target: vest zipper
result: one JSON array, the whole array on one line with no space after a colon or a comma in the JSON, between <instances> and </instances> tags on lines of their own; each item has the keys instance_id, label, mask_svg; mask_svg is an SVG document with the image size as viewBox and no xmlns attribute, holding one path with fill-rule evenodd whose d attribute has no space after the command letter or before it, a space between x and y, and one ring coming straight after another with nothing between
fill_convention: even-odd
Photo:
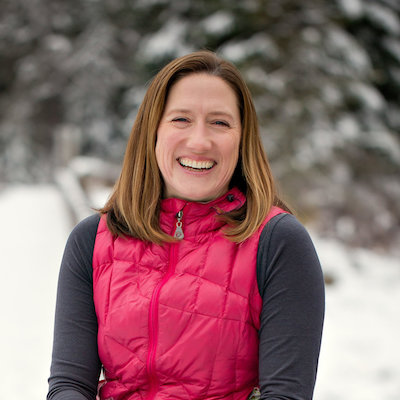
<instances>
[{"instance_id":1,"label":"vest zipper","mask_svg":"<svg viewBox=\"0 0 400 400\"><path fill-rule=\"evenodd\" d=\"M182 227L182 222L181 222L183 215L183 209L179 211L176 216L177 219L176 226L174 234L174 238L181 240L184 238L184 235Z\"/></svg>"},{"instance_id":2,"label":"vest zipper","mask_svg":"<svg viewBox=\"0 0 400 400\"><path fill-rule=\"evenodd\" d=\"M149 348L146 365L147 372L149 379L149 392L147 400L153 400L156 394L158 387L158 380L156 372L155 360L157 343L158 341L158 312L159 298L162 287L163 287L174 273L177 262L177 250L180 242L175 242L170 244L169 251L169 262L167 271L163 278L157 285L154 290L150 301L148 322L149 330ZM174 235L173 236L178 239L183 239L184 235L182 225L183 211L181 210L176 214L177 221L175 225Z\"/></svg>"}]
</instances>

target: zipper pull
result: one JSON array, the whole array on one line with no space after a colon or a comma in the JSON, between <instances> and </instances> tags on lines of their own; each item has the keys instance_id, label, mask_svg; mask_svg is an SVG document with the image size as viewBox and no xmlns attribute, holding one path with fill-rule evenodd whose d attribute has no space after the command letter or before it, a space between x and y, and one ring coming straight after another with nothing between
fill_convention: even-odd
<instances>
[{"instance_id":1,"label":"zipper pull","mask_svg":"<svg viewBox=\"0 0 400 400\"><path fill-rule=\"evenodd\" d=\"M177 216L176 228L174 234L174 238L181 240L184 238L184 234L182 228L182 224L181 220L183 216L183 211L181 210L177 213L176 218Z\"/></svg>"}]
</instances>

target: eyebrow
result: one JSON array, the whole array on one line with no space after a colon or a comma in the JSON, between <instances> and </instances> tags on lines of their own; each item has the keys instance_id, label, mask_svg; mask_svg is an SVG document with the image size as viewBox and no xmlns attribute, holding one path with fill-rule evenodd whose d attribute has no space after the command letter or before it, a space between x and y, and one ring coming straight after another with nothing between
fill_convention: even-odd
<instances>
[{"instance_id":1,"label":"eyebrow","mask_svg":"<svg viewBox=\"0 0 400 400\"><path fill-rule=\"evenodd\" d=\"M209 115L218 116L223 116L231 118L233 120L234 120L234 116L231 113L223 111L213 111L209 113ZM180 108L178 109L172 109L165 115L169 115L174 113L178 113L191 114L191 111L188 109Z\"/></svg>"}]
</instances>

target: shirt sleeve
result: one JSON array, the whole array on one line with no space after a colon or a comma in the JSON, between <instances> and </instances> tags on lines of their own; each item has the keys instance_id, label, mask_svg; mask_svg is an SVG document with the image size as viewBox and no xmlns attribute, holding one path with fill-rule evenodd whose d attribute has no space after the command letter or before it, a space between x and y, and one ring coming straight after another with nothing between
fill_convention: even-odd
<instances>
[{"instance_id":1,"label":"shirt sleeve","mask_svg":"<svg viewBox=\"0 0 400 400\"><path fill-rule=\"evenodd\" d=\"M96 399L97 385L101 367L97 347L97 319L93 299L93 289L92 285L93 279L92 264L93 252L99 219L99 215L93 215L80 222L71 233L67 242L60 269L57 294L52 361L47 400L79 400Z\"/></svg>"},{"instance_id":2,"label":"shirt sleeve","mask_svg":"<svg viewBox=\"0 0 400 400\"><path fill-rule=\"evenodd\" d=\"M276 400L312 400L320 348L324 315L324 282L320 264L312 242L307 232L294 216L287 214L280 214L267 223L261 234L257 257L257 275L259 290L262 297L262 311L260 316L259 345L259 379L261 399Z\"/></svg>"}]
</instances>

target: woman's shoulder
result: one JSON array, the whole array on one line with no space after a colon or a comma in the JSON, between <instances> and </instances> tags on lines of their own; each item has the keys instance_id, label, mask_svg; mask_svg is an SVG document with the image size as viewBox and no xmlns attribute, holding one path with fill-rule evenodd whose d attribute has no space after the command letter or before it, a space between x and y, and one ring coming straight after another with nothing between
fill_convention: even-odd
<instances>
[{"instance_id":1,"label":"woman's shoulder","mask_svg":"<svg viewBox=\"0 0 400 400\"><path fill-rule=\"evenodd\" d=\"M100 214L93 214L80 221L72 230L68 240L77 243L93 242L93 245L95 239L100 219Z\"/></svg>"},{"instance_id":2,"label":"woman's shoulder","mask_svg":"<svg viewBox=\"0 0 400 400\"><path fill-rule=\"evenodd\" d=\"M260 245L272 244L275 243L290 242L307 241L311 240L308 232L302 223L293 215L289 213L283 212L270 219L264 227L260 237Z\"/></svg>"},{"instance_id":3,"label":"woman's shoulder","mask_svg":"<svg viewBox=\"0 0 400 400\"><path fill-rule=\"evenodd\" d=\"M308 232L301 222L291 214L283 213L275 216L264 227L259 240L257 256L257 279L261 295L263 293L267 280L273 275L279 274L286 279L288 275L300 279L310 273L316 276L321 275L321 267L311 238Z\"/></svg>"},{"instance_id":4,"label":"woman's shoulder","mask_svg":"<svg viewBox=\"0 0 400 400\"><path fill-rule=\"evenodd\" d=\"M78 269L91 274L93 253L100 216L98 214L94 214L81 221L74 227L69 236L64 253L63 261L63 265L70 269L74 270Z\"/></svg>"}]
</instances>

